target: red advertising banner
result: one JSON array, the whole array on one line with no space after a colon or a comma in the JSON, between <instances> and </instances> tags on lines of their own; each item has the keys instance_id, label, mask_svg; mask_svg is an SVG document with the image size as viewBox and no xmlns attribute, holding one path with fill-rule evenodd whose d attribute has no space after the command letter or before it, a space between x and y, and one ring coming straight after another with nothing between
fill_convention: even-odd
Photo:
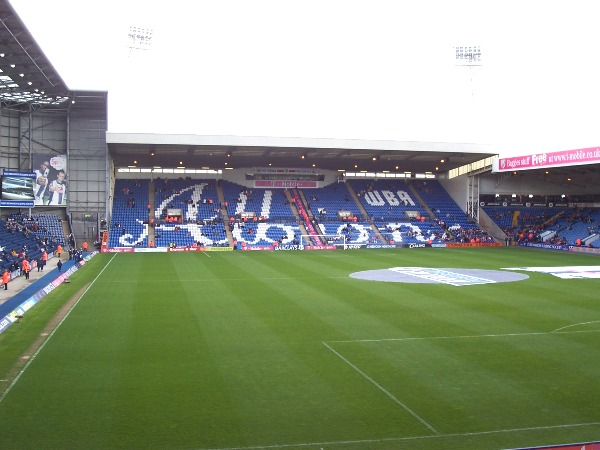
<instances>
[{"instance_id":1,"label":"red advertising banner","mask_svg":"<svg viewBox=\"0 0 600 450\"><path fill-rule=\"evenodd\" d=\"M482 243L451 243L449 242L445 244L446 248L470 247L498 247L502 245L502 244L498 242Z\"/></svg>"},{"instance_id":2,"label":"red advertising banner","mask_svg":"<svg viewBox=\"0 0 600 450\"><path fill-rule=\"evenodd\" d=\"M259 188L317 188L318 186L317 181L289 180L254 180L254 187Z\"/></svg>"}]
</instances>

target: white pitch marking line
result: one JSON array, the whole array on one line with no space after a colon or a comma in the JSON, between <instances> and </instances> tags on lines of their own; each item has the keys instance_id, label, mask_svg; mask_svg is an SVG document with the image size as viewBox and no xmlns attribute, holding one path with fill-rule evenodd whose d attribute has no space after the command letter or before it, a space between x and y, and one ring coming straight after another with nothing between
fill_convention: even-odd
<instances>
[{"instance_id":1,"label":"white pitch marking line","mask_svg":"<svg viewBox=\"0 0 600 450\"><path fill-rule=\"evenodd\" d=\"M20 378L41 351L68 317L85 295L114 259L118 253L115 253L106 265L98 274L76 302L58 324L32 356L27 363L23 368L4 392L0 398L0 404L16 384Z\"/></svg>"},{"instance_id":2,"label":"white pitch marking line","mask_svg":"<svg viewBox=\"0 0 600 450\"><path fill-rule=\"evenodd\" d=\"M479 436L516 432L546 430L551 429L596 426L600 425L600 422L592 422L590 423L566 424L545 426L495 430L474 432L440 434L433 436L412 436L392 438L353 440L332 441L324 442L312 442L288 444L279 444L250 446L230 447L224 448L222 447L205 450L240 450L283 449L290 448L322 446L327 445L333 445L337 446L344 445L363 444L393 442L420 441L432 439L437 440L441 438L454 437Z\"/></svg>"},{"instance_id":3,"label":"white pitch marking line","mask_svg":"<svg viewBox=\"0 0 600 450\"><path fill-rule=\"evenodd\" d=\"M475 338L498 337L534 336L539 335L547 335L555 333L562 334L589 333L595 333L600 332L600 330L584 330L560 332L557 331L568 327L564 327L550 332L512 333L502 334L467 335L449 336L410 337L404 338L369 339L339 340L327 341L331 343L349 343L372 342L401 341L426 340L437 340L460 339L471 339Z\"/></svg>"},{"instance_id":4,"label":"white pitch marking line","mask_svg":"<svg viewBox=\"0 0 600 450\"><path fill-rule=\"evenodd\" d=\"M600 321L591 321L587 322L583 322L564 326L553 331L553 333L558 332L561 330L568 328L577 326L582 325L590 324L595 323L600 323Z\"/></svg>"},{"instance_id":5,"label":"white pitch marking line","mask_svg":"<svg viewBox=\"0 0 600 450\"><path fill-rule=\"evenodd\" d=\"M382 386L352 363L338 352L326 343L322 341L322 344L363 377L376 387L382 392L389 398L401 407L415 418L426 427L433 433L437 435L438 431L412 410L409 407L394 396Z\"/></svg>"}]
</instances>

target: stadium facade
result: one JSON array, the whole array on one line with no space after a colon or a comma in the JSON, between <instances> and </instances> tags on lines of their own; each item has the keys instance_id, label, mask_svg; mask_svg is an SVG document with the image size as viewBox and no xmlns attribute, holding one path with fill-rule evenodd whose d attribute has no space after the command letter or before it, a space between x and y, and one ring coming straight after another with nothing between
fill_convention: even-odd
<instances>
[{"instance_id":1,"label":"stadium facade","mask_svg":"<svg viewBox=\"0 0 600 450\"><path fill-rule=\"evenodd\" d=\"M455 202L471 217L486 226L485 217L480 216L480 204L547 204L559 202L597 207L596 180L600 158L597 149L566 149L561 160L558 156L552 163L539 151L519 157L497 156L488 144L438 142L413 142L244 136L217 136L111 133L108 129L108 92L70 90L9 3L0 1L2 51L0 58L0 154L4 171L21 173L34 172L39 164L49 160L54 170L64 170L66 191L64 203L41 201L33 206L34 211L57 213L69 222L72 231L78 240L96 239L102 223L111 223L116 180L121 179L193 178L229 181L256 188L256 175L278 181L269 187L284 187L290 172L309 171L318 179L314 187L323 187L349 178L414 180L432 178L438 179ZM3 202L2 215L7 216L16 208L32 211L28 203ZM277 179L277 175L284 172L288 175Z\"/></svg>"}]
</instances>

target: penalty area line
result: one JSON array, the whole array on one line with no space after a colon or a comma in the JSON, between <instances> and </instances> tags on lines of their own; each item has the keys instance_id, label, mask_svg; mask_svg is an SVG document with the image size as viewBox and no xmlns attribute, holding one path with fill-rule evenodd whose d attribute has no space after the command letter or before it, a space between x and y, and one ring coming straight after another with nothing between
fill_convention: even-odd
<instances>
[{"instance_id":1,"label":"penalty area line","mask_svg":"<svg viewBox=\"0 0 600 450\"><path fill-rule=\"evenodd\" d=\"M592 422L588 423L564 424L534 427L530 427L481 431L473 432L451 433L421 436L392 437L388 438L374 439L363 439L347 440L282 444L261 445L251 446L223 447L213 448L206 450L256 450L281 449L307 447L313 447L317 446L322 448L326 446L337 446L363 444L379 444L389 442L399 442L437 440L449 438L471 437L510 433L533 432L543 430L547 430L571 428L577 428L600 425L600 422Z\"/></svg>"},{"instance_id":2,"label":"penalty area line","mask_svg":"<svg viewBox=\"0 0 600 450\"><path fill-rule=\"evenodd\" d=\"M548 332L511 333L499 334L466 335L448 336L435 336L415 337L393 338L369 339L337 340L332 340L327 342L334 343L349 343L390 342L439 340L465 339L488 338L516 337L529 336L546 336L554 334L570 334L593 333L598 333L600 330L585 330L559 331L569 327L564 327Z\"/></svg>"},{"instance_id":3,"label":"penalty area line","mask_svg":"<svg viewBox=\"0 0 600 450\"><path fill-rule=\"evenodd\" d=\"M364 378L372 384L394 402L411 415L435 435L439 434L437 430L421 417L382 386L342 355L331 347L326 342L322 342L322 344L345 363L353 369Z\"/></svg>"}]
</instances>

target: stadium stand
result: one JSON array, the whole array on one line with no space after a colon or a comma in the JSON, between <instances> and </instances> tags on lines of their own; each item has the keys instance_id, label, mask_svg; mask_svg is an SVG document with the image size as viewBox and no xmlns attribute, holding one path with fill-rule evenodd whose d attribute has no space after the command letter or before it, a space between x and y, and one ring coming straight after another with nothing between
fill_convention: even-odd
<instances>
[{"instance_id":1,"label":"stadium stand","mask_svg":"<svg viewBox=\"0 0 600 450\"><path fill-rule=\"evenodd\" d=\"M58 216L50 214L36 214L29 217L22 214L12 214L7 221L1 221L0 238L0 267L14 270L20 268L20 263L25 256L31 261L39 260L44 250L49 253L53 253L58 245L65 245L65 236Z\"/></svg>"},{"instance_id":2,"label":"stadium stand","mask_svg":"<svg viewBox=\"0 0 600 450\"><path fill-rule=\"evenodd\" d=\"M155 233L155 245L159 247L175 246L179 247L198 246L222 246L228 244L226 232L221 212L217 186L215 180L180 179L164 179L155 181L154 199Z\"/></svg>"},{"instance_id":3,"label":"stadium stand","mask_svg":"<svg viewBox=\"0 0 600 450\"><path fill-rule=\"evenodd\" d=\"M422 202L426 205L434 219L447 234L443 239L458 242L491 242L496 241L491 236L479 227L475 220L468 216L454 200L437 180L429 179L430 180L416 181L410 183L413 192L421 198Z\"/></svg>"},{"instance_id":4,"label":"stadium stand","mask_svg":"<svg viewBox=\"0 0 600 450\"><path fill-rule=\"evenodd\" d=\"M427 215L427 211L409 191L407 183L403 181L385 180L355 180L349 181L357 195L363 207L370 217L378 222L393 221L395 222L409 220L413 212L420 216Z\"/></svg>"},{"instance_id":5,"label":"stadium stand","mask_svg":"<svg viewBox=\"0 0 600 450\"><path fill-rule=\"evenodd\" d=\"M228 205L227 209L233 239L241 246L247 246L251 247L287 244L298 244L301 231L285 191L281 189L250 189L232 182L222 181L221 186L224 198Z\"/></svg>"},{"instance_id":6,"label":"stadium stand","mask_svg":"<svg viewBox=\"0 0 600 450\"><path fill-rule=\"evenodd\" d=\"M406 243L441 242L443 231L438 224L431 222L427 210L409 189L409 185L403 180L354 180L350 182L357 195L364 209L368 214L377 228L389 243Z\"/></svg>"},{"instance_id":7,"label":"stadium stand","mask_svg":"<svg viewBox=\"0 0 600 450\"><path fill-rule=\"evenodd\" d=\"M363 213L352 197L344 183L334 183L324 187L315 189L305 190L303 192L308 207L307 209L313 213L320 223L327 222L341 222L339 212L349 212L351 216L357 217L359 221L364 221Z\"/></svg>"},{"instance_id":8,"label":"stadium stand","mask_svg":"<svg viewBox=\"0 0 600 450\"><path fill-rule=\"evenodd\" d=\"M148 225L149 213L148 209L149 197L149 185L150 181L146 179L138 179L132 180L118 179L115 183L115 187L113 199L111 231L109 235L109 247L120 247L147 246L148 242Z\"/></svg>"}]
</instances>

